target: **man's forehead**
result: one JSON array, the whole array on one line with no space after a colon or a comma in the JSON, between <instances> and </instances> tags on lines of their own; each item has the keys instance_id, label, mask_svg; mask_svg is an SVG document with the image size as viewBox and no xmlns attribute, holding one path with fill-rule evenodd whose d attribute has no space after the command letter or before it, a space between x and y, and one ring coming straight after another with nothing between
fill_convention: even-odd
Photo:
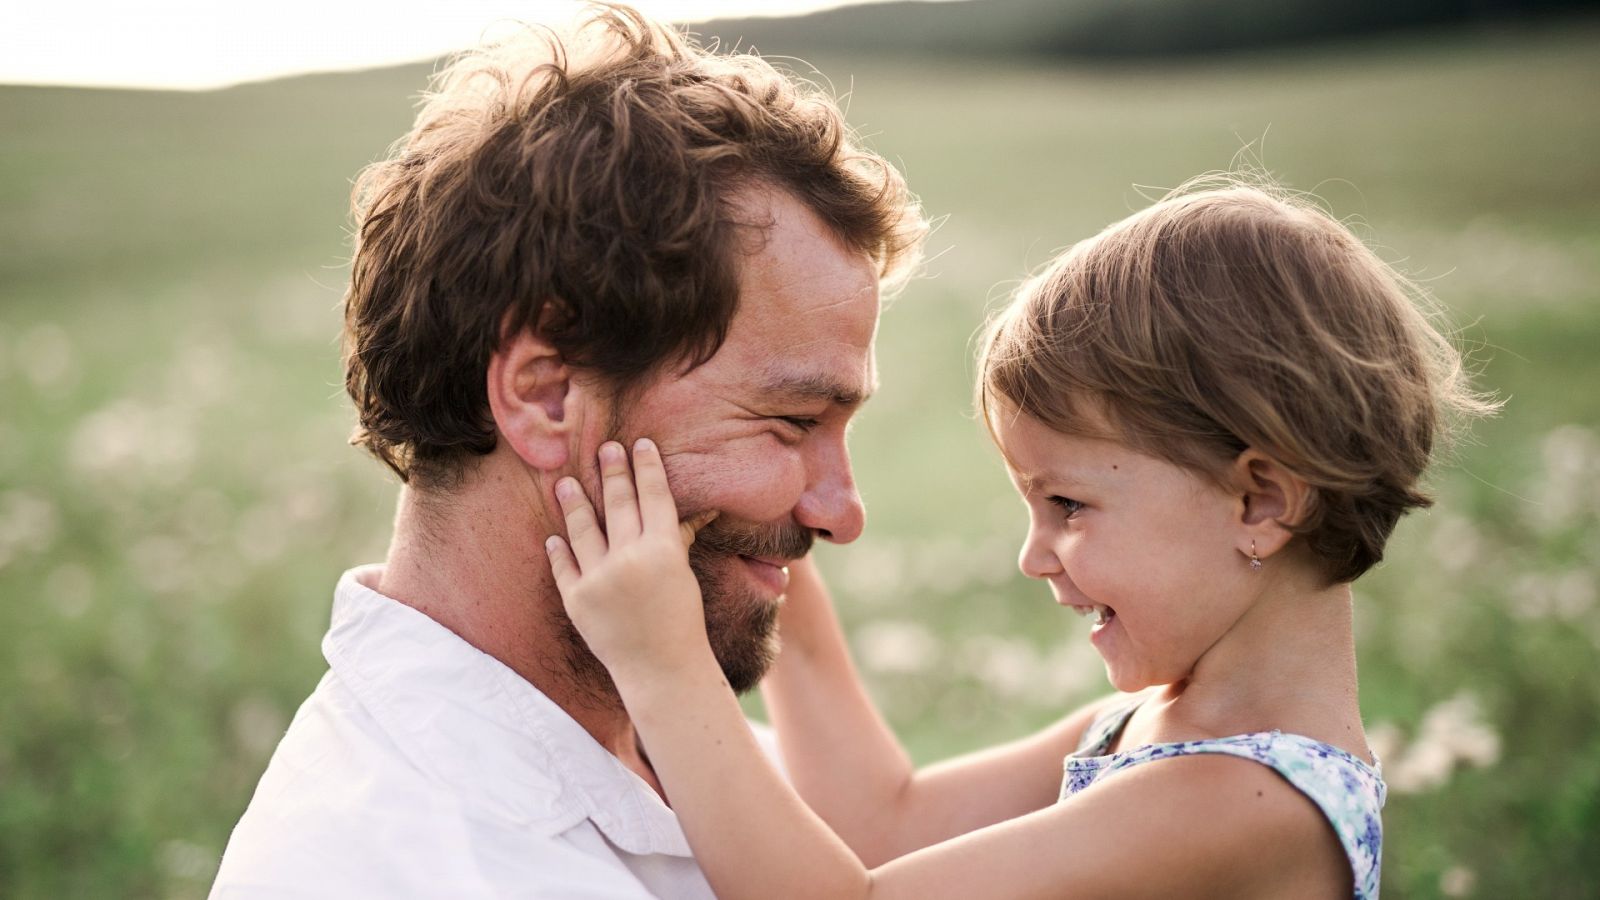
<instances>
[{"instance_id":1,"label":"man's forehead","mask_svg":"<svg viewBox=\"0 0 1600 900\"><path fill-rule=\"evenodd\" d=\"M830 313L877 320L880 273L869 253L848 247L811 207L786 190L762 189L746 193L740 201L750 226L740 273L741 311L759 318L772 317L784 319Z\"/></svg>"}]
</instances>

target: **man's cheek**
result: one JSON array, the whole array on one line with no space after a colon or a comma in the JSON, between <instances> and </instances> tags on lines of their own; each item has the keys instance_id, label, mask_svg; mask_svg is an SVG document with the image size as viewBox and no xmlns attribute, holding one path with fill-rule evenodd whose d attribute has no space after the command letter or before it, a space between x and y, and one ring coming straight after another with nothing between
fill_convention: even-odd
<instances>
[{"instance_id":1,"label":"man's cheek","mask_svg":"<svg viewBox=\"0 0 1600 900\"><path fill-rule=\"evenodd\" d=\"M768 431L724 437L713 451L679 442L662 444L663 461L680 516L686 516L713 509L738 520L755 523L788 519L805 488L805 466L797 448L783 444Z\"/></svg>"},{"instance_id":2,"label":"man's cheek","mask_svg":"<svg viewBox=\"0 0 1600 900\"><path fill-rule=\"evenodd\" d=\"M686 518L703 511L714 509L712 482L706 475L707 461L704 456L692 453L681 453L669 454L663 451L663 462L669 487L672 492L679 517Z\"/></svg>"}]
</instances>

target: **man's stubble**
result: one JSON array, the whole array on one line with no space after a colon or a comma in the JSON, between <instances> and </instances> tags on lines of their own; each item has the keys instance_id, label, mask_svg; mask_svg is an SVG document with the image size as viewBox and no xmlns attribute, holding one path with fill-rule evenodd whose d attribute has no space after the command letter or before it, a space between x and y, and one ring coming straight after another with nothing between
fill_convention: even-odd
<instances>
[{"instance_id":1,"label":"man's stubble","mask_svg":"<svg viewBox=\"0 0 1600 900\"><path fill-rule=\"evenodd\" d=\"M741 557L797 559L808 553L815 538L810 530L794 525L742 526L719 519L702 529L689 551L689 564L701 588L708 641L731 688L742 695L756 686L774 661L778 651L777 621L782 602L762 596L743 581ZM551 609L551 626L562 637L567 675L594 705L609 706L616 702L616 688L603 664L594 656L561 606Z\"/></svg>"}]
</instances>

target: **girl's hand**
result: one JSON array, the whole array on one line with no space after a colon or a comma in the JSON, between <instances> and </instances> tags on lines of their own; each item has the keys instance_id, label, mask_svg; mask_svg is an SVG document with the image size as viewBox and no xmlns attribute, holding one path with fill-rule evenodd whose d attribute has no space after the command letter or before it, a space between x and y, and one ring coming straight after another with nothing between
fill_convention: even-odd
<instances>
[{"instance_id":1,"label":"girl's hand","mask_svg":"<svg viewBox=\"0 0 1600 900\"><path fill-rule=\"evenodd\" d=\"M589 647L619 682L634 675L651 678L709 655L701 591L686 558L695 535L716 513L705 514L680 524L658 449L649 439L640 439L635 445L632 471L621 444L603 443L598 451L606 522L604 530L577 479L562 478L554 488L565 517L568 539L552 535L545 544L556 583L568 614Z\"/></svg>"}]
</instances>

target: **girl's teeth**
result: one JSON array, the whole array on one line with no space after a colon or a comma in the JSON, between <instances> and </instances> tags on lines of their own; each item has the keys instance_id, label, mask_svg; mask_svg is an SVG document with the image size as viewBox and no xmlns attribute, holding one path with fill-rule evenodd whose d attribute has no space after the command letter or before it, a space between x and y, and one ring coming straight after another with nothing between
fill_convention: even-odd
<instances>
[{"instance_id":1,"label":"girl's teeth","mask_svg":"<svg viewBox=\"0 0 1600 900\"><path fill-rule=\"evenodd\" d=\"M1108 622L1115 614L1109 607L1099 604L1091 605L1072 605L1071 609L1082 617L1095 617L1097 625L1102 625Z\"/></svg>"}]
</instances>

